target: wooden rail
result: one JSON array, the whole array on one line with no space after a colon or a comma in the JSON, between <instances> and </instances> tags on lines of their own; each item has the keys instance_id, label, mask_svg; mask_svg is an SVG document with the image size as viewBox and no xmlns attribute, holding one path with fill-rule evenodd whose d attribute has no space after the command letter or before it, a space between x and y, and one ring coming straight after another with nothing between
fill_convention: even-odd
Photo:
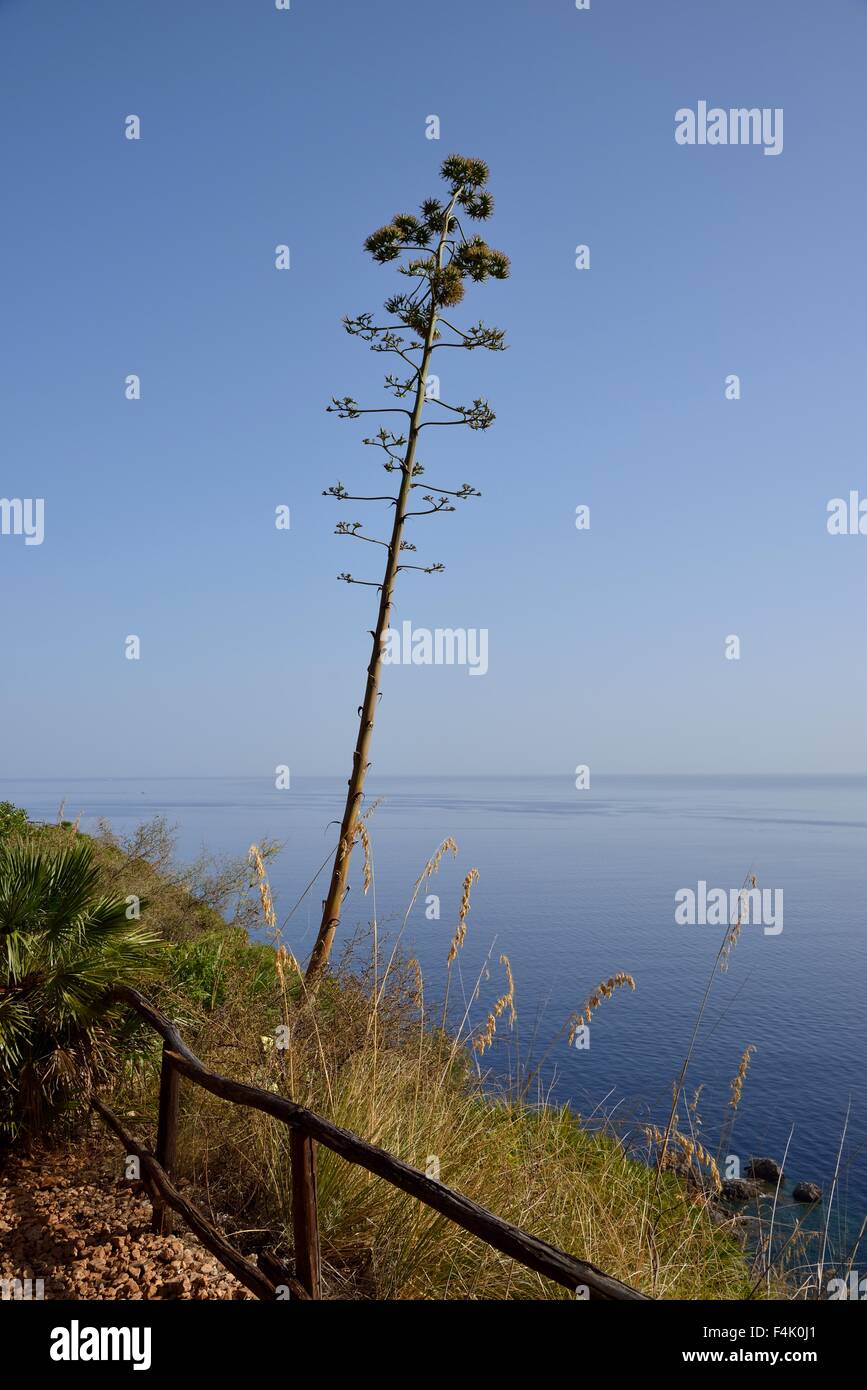
<instances>
[{"instance_id":1,"label":"wooden rail","mask_svg":"<svg viewBox=\"0 0 867 1390\"><path fill-rule=\"evenodd\" d=\"M590 1299L645 1301L647 1297L593 1266L521 1230L403 1161L291 1101L266 1090L226 1078L208 1070L183 1041L173 1024L149 1001L130 987L115 987L110 996L131 1006L163 1039L156 1155L150 1153L129 1136L115 1115L97 1099L91 1101L93 1108L141 1163L150 1183L154 1202L154 1230L169 1231L172 1211L180 1214L206 1247L243 1283L261 1299L284 1297L278 1286L283 1284L294 1298L321 1299L321 1278L316 1185L316 1144L320 1144L412 1196L489 1245L536 1272L572 1290L584 1290ZM258 1267L236 1252L206 1218L182 1198L171 1182L175 1160L180 1076L230 1103L261 1110L289 1126L295 1273L285 1270L273 1256L261 1257Z\"/></svg>"}]
</instances>

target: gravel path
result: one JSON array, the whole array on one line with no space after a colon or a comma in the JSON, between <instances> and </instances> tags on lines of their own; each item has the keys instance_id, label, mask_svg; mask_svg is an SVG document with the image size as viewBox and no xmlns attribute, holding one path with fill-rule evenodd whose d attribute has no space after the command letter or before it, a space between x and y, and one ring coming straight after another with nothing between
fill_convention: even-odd
<instances>
[{"instance_id":1,"label":"gravel path","mask_svg":"<svg viewBox=\"0 0 867 1390\"><path fill-rule=\"evenodd\" d=\"M252 1297L179 1222L176 1236L157 1236L150 1232L151 1205L141 1186L119 1179L121 1156L117 1146L90 1140L28 1156L0 1151L0 1281L43 1278L45 1299L104 1300L180 1299L247 1299Z\"/></svg>"}]
</instances>

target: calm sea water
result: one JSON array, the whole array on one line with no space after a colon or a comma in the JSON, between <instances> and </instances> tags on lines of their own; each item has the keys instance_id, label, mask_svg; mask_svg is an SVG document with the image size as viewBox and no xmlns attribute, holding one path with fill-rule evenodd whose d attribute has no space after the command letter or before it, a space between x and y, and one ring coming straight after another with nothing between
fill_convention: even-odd
<instances>
[{"instance_id":1,"label":"calm sea water","mask_svg":"<svg viewBox=\"0 0 867 1390\"><path fill-rule=\"evenodd\" d=\"M398 930L421 868L446 836L454 836L460 851L422 892L403 939L422 964L429 997L440 997L464 873L477 867L466 943L451 988L452 1012L461 1012L483 975L471 1018L477 1024L506 981L498 956L508 954L516 981L517 1032L488 1057L502 1075L551 1048L543 1073L554 1094L585 1115L606 1111L628 1126L649 1118L665 1123L673 1082L682 1061L722 933L718 926L674 924L674 894L703 880L711 887L739 888L748 872L783 895L783 931L775 936L745 925L726 974L715 980L688 1078L689 1090L704 1082L700 1110L714 1149L741 1054L748 1043L756 1047L727 1153L782 1155L791 1131L787 1173L830 1188L847 1108L851 1106L834 1227L852 1233L867 1211L867 1090L865 1048L867 778L620 778L612 777L578 793L569 779L373 778L368 794L384 799L370 823L375 863L375 910L382 930ZM284 845L271 873L279 917L285 917L334 844L345 784L338 779L299 779L280 793L262 779L184 779L2 782L0 796L25 806L34 818L54 819L61 799L86 830L104 816L122 833L159 812L177 826L179 856L189 858L201 849L241 856L252 842L272 837ZM593 1018L589 1050L570 1049L558 1031L597 983L621 969L635 976L638 992L621 991ZM286 926L286 943L302 958L313 944L325 872ZM369 921L374 907L354 871L342 934ZM442 918L428 921L423 898L438 893Z\"/></svg>"}]
</instances>

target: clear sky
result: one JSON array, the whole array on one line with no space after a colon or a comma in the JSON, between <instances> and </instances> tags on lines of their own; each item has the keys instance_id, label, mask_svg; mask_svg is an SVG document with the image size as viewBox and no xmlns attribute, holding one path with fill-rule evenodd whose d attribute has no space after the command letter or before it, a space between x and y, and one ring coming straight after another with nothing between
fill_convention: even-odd
<instances>
[{"instance_id":1,"label":"clear sky","mask_svg":"<svg viewBox=\"0 0 867 1390\"><path fill-rule=\"evenodd\" d=\"M384 364L341 330L341 315L375 308L403 282L361 251L367 232L439 190L438 165L452 150L488 160L497 208L486 234L512 257L512 278L471 288L456 317L506 327L508 353L444 354L443 397L488 396L499 418L487 434L432 429L420 457L440 487L472 481L484 494L453 515L416 522L420 558L446 562L442 576L402 575L395 616L417 626L488 629L490 671L480 679L455 666L387 669L373 759L380 773L565 773L584 762L597 772L865 772L865 536L829 536L827 501L867 487L865 456L865 82L867 5L861 0L596 1L583 13L569 0L295 0L281 13L270 0L0 1L0 107L5 169L0 265L5 318L0 496L45 499L45 542L0 534L2 772L12 775L247 774L347 772L374 616L374 591L336 583L343 568L374 578L381 552L332 536L335 520L369 515L320 496L338 478L355 491L382 491L374 451L360 446L370 422L344 423L323 411L332 393L377 404ZM774 158L754 146L679 146L674 112L698 105L784 109L784 150ZM291 271L274 269L278 243L291 246ZM291 531L274 528L276 505L291 506ZM125 400L125 377L141 376L141 401ZM724 398L728 374L741 376L741 400ZM590 530L574 529L577 505L590 505ZM141 140L124 138L127 115L140 116ZM125 659L127 635L141 637L141 660ZM741 660L724 658L727 635L740 636ZM577 244L590 245L590 270L575 269ZM439 116L441 140L426 139L427 116Z\"/></svg>"}]
</instances>

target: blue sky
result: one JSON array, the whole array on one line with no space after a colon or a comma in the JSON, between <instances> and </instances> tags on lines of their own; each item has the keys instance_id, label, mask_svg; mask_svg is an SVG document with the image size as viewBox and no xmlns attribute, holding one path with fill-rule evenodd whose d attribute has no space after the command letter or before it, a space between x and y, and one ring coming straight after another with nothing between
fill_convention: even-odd
<instances>
[{"instance_id":1,"label":"blue sky","mask_svg":"<svg viewBox=\"0 0 867 1390\"><path fill-rule=\"evenodd\" d=\"M472 481L484 495L452 515L418 522L419 556L446 562L442 576L403 575L395 615L418 626L488 628L490 671L478 680L459 667L387 669L373 759L380 773L564 773L585 762L596 772L865 772L865 536L828 536L827 501L867 487L865 452L864 100L867 6L859 0L733 0L721 7L680 0L596 0L582 13L569 0L295 1L285 14L266 0L0 3L0 85L6 204L1 229L5 343L2 496L45 499L45 543L1 535L3 769L8 775L267 774L284 762L297 774L347 772L374 614L372 593L334 580L366 559L332 533L335 520L363 514L319 495L338 478L356 491L382 490L366 428L324 413L332 393L378 402L383 363L342 332L341 315L375 308L400 285L392 268L373 265L360 249L367 232L438 190L438 163L453 150L488 160L497 207L487 234L512 257L512 278L472 288L459 314L507 328L507 354L446 354L445 398L488 396L499 418L488 434L429 430L422 461L440 486ZM674 138L676 109L709 105L784 108L784 152L773 159L754 147L679 147ZM275 244L291 246L292 270L274 270ZM141 375L142 400L123 398L128 373ZM273 527L278 503L292 507L291 531ZM574 269L576 244L591 246L591 270ZM575 531L575 506L591 506L591 530ZM141 661L125 660L124 638L141 636ZM727 374L741 376L742 399L724 399ZM141 117L141 140L123 138L127 114ZM723 657L729 633L741 637L741 660ZM441 140L425 139L427 115L440 116Z\"/></svg>"}]
</instances>

